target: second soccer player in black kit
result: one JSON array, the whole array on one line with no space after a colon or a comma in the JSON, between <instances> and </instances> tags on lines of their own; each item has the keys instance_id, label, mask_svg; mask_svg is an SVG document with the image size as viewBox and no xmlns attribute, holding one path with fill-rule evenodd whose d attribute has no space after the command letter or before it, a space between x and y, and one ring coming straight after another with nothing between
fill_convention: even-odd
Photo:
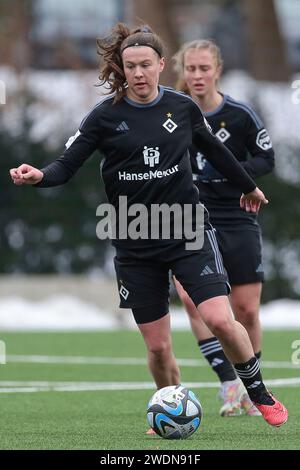
<instances>
[{"instance_id":1,"label":"second soccer player in black kit","mask_svg":"<svg viewBox=\"0 0 300 470\"><path fill-rule=\"evenodd\" d=\"M241 209L239 204L240 192L227 178L214 168L206 157L197 147L192 146L190 150L194 181L199 190L199 197L209 211L210 221L216 230L216 236L231 287L230 301L236 319L241 322L248 332L256 357L261 356L261 329L259 317L259 308L263 277L261 237L261 233L256 214L247 212ZM260 119L252 109L247 105L219 92L218 83L222 70L222 59L219 47L212 40L196 40L183 44L174 58L178 77L177 88L190 94L199 105L215 134L233 153L250 175L255 178L270 172L274 165L274 153L269 136ZM225 355L219 342L207 328L204 323L198 320L198 314L191 300L177 282L177 288L188 312L192 328L202 352L221 381L220 397L223 402L220 411L221 416L239 416L242 412L252 416L261 415L250 400L235 371ZM202 275L206 275L211 269L208 264Z\"/></svg>"},{"instance_id":2,"label":"second soccer player in black kit","mask_svg":"<svg viewBox=\"0 0 300 470\"><path fill-rule=\"evenodd\" d=\"M158 85L160 73L164 68L163 48L160 38L146 27L131 32L125 25L118 24L107 38L98 42L99 52L103 58L103 66L100 73L101 80L109 84L113 94L103 99L84 120L62 156L41 171L25 163L11 170L11 176L15 184L34 184L40 187L49 187L66 183L97 148L105 157L102 167L102 174L109 203L119 212L120 197L126 197L130 208L137 204L150 208L155 204L199 207L199 194L193 183L188 149L192 142L204 153L213 165L244 193L241 199L241 205L250 211L257 211L261 203L267 202L263 194L230 152L208 129L200 109L190 97ZM149 367L158 388L180 383L179 371L172 350L170 326L170 316L168 311L169 269L178 278L198 309L199 315L218 339L242 380L251 398L269 424L279 426L287 421L288 415L286 408L268 392L262 380L259 363L255 355L248 335L243 326L232 318L228 297L228 283L214 239L211 227L206 220L204 243L202 249L190 250L186 248L186 239L152 239L148 240L120 237L115 240L116 254L115 264L122 307L131 308L147 347ZM214 273L205 277L200 275L206 264L214 265Z\"/></svg>"}]
</instances>

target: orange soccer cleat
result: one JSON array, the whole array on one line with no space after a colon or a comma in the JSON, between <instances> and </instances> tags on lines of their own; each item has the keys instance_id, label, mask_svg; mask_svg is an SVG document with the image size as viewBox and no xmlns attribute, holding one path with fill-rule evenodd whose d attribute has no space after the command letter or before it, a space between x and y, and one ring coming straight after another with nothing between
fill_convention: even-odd
<instances>
[{"instance_id":1,"label":"orange soccer cleat","mask_svg":"<svg viewBox=\"0 0 300 470\"><path fill-rule=\"evenodd\" d=\"M273 426L277 426L278 427L286 423L288 419L288 411L283 404L281 404L272 394L271 396L275 403L271 405L258 404L254 402L254 404L261 413L263 417L267 423Z\"/></svg>"}]
</instances>

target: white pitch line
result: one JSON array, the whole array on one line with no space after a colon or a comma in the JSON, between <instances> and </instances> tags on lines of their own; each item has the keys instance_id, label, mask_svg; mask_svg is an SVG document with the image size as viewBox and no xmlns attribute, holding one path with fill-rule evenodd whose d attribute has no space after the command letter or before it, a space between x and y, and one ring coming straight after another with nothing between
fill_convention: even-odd
<instances>
[{"instance_id":1,"label":"white pitch line","mask_svg":"<svg viewBox=\"0 0 300 470\"><path fill-rule=\"evenodd\" d=\"M300 363L296 364L286 361L261 361L261 366L262 368L275 369L300 369Z\"/></svg>"},{"instance_id":2,"label":"white pitch line","mask_svg":"<svg viewBox=\"0 0 300 470\"><path fill-rule=\"evenodd\" d=\"M0 393L23 393L46 392L67 392L90 391L104 391L145 390L155 389L155 384L151 382L54 382L12 381L0 381ZM300 377L294 378L286 378L270 380L266 380L265 383L267 386L278 387L289 387L300 386ZM188 382L183 384L191 389L202 388L219 388L219 382Z\"/></svg>"},{"instance_id":3,"label":"white pitch line","mask_svg":"<svg viewBox=\"0 0 300 470\"><path fill-rule=\"evenodd\" d=\"M7 363L33 363L66 364L79 364L112 365L147 365L147 360L144 358L116 357L94 357L84 356L86 357L78 356L57 356L35 355L9 355L6 357ZM300 369L300 364L295 364L285 361L262 361L261 365L262 368L283 369ZM179 366L198 367L204 367L209 365L206 361L193 359L186 359L178 358L177 362Z\"/></svg>"},{"instance_id":4,"label":"white pitch line","mask_svg":"<svg viewBox=\"0 0 300 470\"><path fill-rule=\"evenodd\" d=\"M94 357L84 356L86 357L78 356L54 356L32 355L9 355L6 357L7 363L38 363L61 364L85 364L108 365L147 365L147 362L145 358L141 358L115 357Z\"/></svg>"}]
</instances>

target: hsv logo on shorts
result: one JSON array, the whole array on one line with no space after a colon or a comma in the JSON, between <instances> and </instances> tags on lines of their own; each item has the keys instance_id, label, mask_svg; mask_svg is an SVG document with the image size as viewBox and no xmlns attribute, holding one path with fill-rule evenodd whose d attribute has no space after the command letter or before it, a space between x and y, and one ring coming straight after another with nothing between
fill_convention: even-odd
<instances>
[{"instance_id":1,"label":"hsv logo on shorts","mask_svg":"<svg viewBox=\"0 0 300 470\"><path fill-rule=\"evenodd\" d=\"M127 300L129 293L129 291L122 285L119 291L120 295L122 296L124 300Z\"/></svg>"}]
</instances>

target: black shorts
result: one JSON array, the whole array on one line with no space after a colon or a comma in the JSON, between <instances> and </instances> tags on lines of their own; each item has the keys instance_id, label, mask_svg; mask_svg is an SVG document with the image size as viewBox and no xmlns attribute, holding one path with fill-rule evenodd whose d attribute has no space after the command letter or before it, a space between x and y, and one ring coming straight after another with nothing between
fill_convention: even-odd
<instances>
[{"instance_id":1,"label":"black shorts","mask_svg":"<svg viewBox=\"0 0 300 470\"><path fill-rule=\"evenodd\" d=\"M218 248L214 230L205 230L204 244L201 250L190 251L186 250L184 242L172 243L164 247L160 253L156 252L155 256L151 256L151 250L140 255L133 251L117 249L117 255L115 259L115 263L121 308L131 308L138 324L154 321L166 315L169 310L169 270L178 279L197 307L202 302L211 298L222 295L228 295L230 290L226 272L223 267L222 258Z\"/></svg>"},{"instance_id":2,"label":"black shorts","mask_svg":"<svg viewBox=\"0 0 300 470\"><path fill-rule=\"evenodd\" d=\"M239 285L260 282L264 282L264 274L262 260L262 242L261 231L259 227L247 227L236 230L225 230L215 225L218 243L223 259L224 265L228 275L229 281L231 285Z\"/></svg>"}]
</instances>

